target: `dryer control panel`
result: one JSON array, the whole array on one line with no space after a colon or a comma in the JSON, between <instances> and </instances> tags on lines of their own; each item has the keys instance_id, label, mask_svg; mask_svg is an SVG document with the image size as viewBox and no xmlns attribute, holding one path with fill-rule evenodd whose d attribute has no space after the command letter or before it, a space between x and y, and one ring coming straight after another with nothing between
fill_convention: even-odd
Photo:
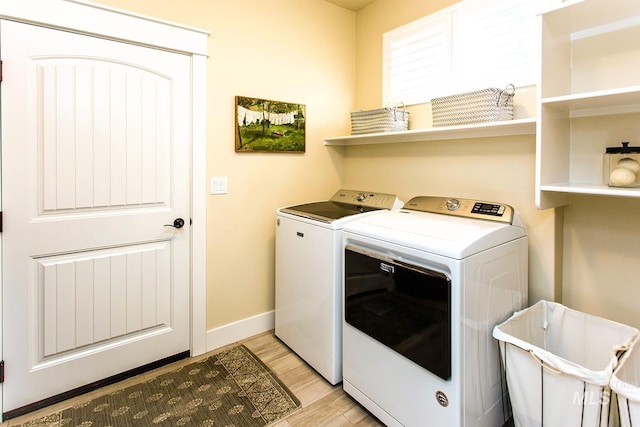
<instances>
[{"instance_id":1,"label":"dryer control panel","mask_svg":"<svg viewBox=\"0 0 640 427\"><path fill-rule=\"evenodd\" d=\"M492 202L482 201L471 199L453 198L434 196L419 196L411 199L404 205L403 209L442 214L456 216L494 221L512 224L514 217L514 209L509 205Z\"/></svg>"}]
</instances>

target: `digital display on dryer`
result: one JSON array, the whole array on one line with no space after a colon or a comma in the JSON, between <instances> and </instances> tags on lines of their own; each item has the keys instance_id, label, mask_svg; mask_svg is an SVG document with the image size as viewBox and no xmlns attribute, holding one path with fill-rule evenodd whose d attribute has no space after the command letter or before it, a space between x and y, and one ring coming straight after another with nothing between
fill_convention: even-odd
<instances>
[{"instance_id":1,"label":"digital display on dryer","mask_svg":"<svg viewBox=\"0 0 640 427\"><path fill-rule=\"evenodd\" d=\"M480 202L476 202L472 208L471 213L488 215L497 216L502 216L505 212L505 207L501 205L484 203Z\"/></svg>"}]
</instances>

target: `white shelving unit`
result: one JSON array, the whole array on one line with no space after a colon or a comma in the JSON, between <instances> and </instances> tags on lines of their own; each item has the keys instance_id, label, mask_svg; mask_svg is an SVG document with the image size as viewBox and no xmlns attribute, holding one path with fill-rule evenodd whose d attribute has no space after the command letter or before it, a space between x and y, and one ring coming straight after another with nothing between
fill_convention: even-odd
<instances>
[{"instance_id":1,"label":"white shelving unit","mask_svg":"<svg viewBox=\"0 0 640 427\"><path fill-rule=\"evenodd\" d=\"M630 141L631 146L640 145L640 41L640 0L573 0L546 12L541 15L541 76L538 88L538 110L536 182L536 205L542 209L568 204L568 193L630 197L640 197L640 189L607 187L602 181L602 157L607 147L620 145L621 141Z\"/></svg>"},{"instance_id":2,"label":"white shelving unit","mask_svg":"<svg viewBox=\"0 0 640 427\"><path fill-rule=\"evenodd\" d=\"M324 145L345 146L371 144L381 144L444 140L481 138L518 135L536 134L536 118L531 118L515 120L468 125L440 127L404 131L334 137L324 139Z\"/></svg>"}]
</instances>

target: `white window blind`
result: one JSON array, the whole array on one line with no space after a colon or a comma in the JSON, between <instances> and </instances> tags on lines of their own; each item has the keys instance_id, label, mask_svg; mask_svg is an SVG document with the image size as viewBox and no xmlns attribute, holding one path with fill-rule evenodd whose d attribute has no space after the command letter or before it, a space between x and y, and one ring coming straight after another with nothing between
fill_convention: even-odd
<instances>
[{"instance_id":1,"label":"white window blind","mask_svg":"<svg viewBox=\"0 0 640 427\"><path fill-rule=\"evenodd\" d=\"M464 0L464 6L456 12L455 34L459 36L459 45L454 50L455 88L466 91L492 86L503 86L509 83L520 86L536 83L535 55L536 50L536 16L534 8L536 2L529 0Z\"/></svg>"},{"instance_id":2,"label":"white window blind","mask_svg":"<svg viewBox=\"0 0 640 427\"><path fill-rule=\"evenodd\" d=\"M536 53L537 23L535 14L540 0L465 0L446 9L384 34L383 39L383 102L386 107L403 103L407 105L428 102L431 98L489 87L501 87L511 84L518 86L534 84L537 76L537 58Z\"/></svg>"},{"instance_id":3,"label":"white window blind","mask_svg":"<svg viewBox=\"0 0 640 427\"><path fill-rule=\"evenodd\" d=\"M383 42L384 55L383 80L387 85L383 84L384 92L385 106L394 106L401 103L408 104L418 103L430 94L436 85L451 73L451 14L438 14L402 27L394 32L385 34Z\"/></svg>"}]
</instances>

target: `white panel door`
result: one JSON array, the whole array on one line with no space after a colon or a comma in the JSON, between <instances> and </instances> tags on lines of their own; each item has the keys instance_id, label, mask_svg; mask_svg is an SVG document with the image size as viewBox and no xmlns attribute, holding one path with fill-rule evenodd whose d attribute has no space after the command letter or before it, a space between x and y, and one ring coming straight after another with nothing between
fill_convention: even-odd
<instances>
[{"instance_id":1,"label":"white panel door","mask_svg":"<svg viewBox=\"0 0 640 427\"><path fill-rule=\"evenodd\" d=\"M6 413L26 405L157 360L189 350L190 292L190 181L191 167L190 56L9 21L0 21L0 48L3 64L3 80L1 88L2 130L2 204L4 216L2 272L3 358L5 362L5 381L3 385L3 409ZM184 228L164 227L178 217L185 220Z\"/></svg>"}]
</instances>

